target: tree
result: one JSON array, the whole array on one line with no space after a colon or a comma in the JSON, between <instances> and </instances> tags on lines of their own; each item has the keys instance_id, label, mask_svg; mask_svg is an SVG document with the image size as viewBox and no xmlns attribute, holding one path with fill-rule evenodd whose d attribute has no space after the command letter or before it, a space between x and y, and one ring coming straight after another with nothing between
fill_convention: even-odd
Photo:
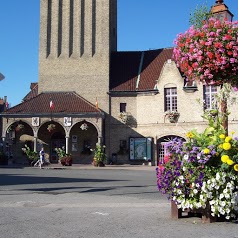
<instances>
[{"instance_id":1,"label":"tree","mask_svg":"<svg viewBox=\"0 0 238 238\"><path fill-rule=\"evenodd\" d=\"M227 21L221 22L213 18L211 18L204 22L201 28L196 28L192 25L184 34L180 33L175 41L176 46L174 49L173 55L177 65L184 74L188 81L192 81L196 80L207 85L219 85L221 86L227 83L234 87L238 87L238 22L231 22ZM227 119L227 102L225 98L222 102L221 109L224 116L223 125L226 131L228 130Z\"/></svg>"},{"instance_id":2,"label":"tree","mask_svg":"<svg viewBox=\"0 0 238 238\"><path fill-rule=\"evenodd\" d=\"M190 13L190 17L189 22L191 26L193 25L196 29L199 28L201 28L205 20L208 20L211 16L211 14L208 9L207 5L204 4L204 5L199 6L197 5L194 11L195 12Z\"/></svg>"}]
</instances>

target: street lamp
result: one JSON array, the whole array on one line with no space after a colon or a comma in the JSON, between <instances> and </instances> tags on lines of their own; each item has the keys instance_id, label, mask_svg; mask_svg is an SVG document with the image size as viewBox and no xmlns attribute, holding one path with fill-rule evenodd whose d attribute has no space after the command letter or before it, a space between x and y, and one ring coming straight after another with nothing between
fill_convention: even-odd
<instances>
[{"instance_id":1,"label":"street lamp","mask_svg":"<svg viewBox=\"0 0 238 238\"><path fill-rule=\"evenodd\" d=\"M232 19L234 15L229 11L227 6L225 5L223 0L216 0L216 2L214 6L212 6L211 11L212 14L214 18L215 18L221 21L222 23L225 20L232 21Z\"/></svg>"}]
</instances>

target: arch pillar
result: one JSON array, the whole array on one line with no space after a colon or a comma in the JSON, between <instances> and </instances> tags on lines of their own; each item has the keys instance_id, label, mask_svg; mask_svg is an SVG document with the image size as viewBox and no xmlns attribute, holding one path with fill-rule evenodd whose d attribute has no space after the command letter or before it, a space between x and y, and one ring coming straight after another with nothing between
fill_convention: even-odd
<instances>
[{"instance_id":1,"label":"arch pillar","mask_svg":"<svg viewBox=\"0 0 238 238\"><path fill-rule=\"evenodd\" d=\"M38 139L36 130L33 129L34 142L33 140L34 144L33 142L34 146L33 144L34 148L34 152L37 152L37 139Z\"/></svg>"},{"instance_id":2,"label":"arch pillar","mask_svg":"<svg viewBox=\"0 0 238 238\"><path fill-rule=\"evenodd\" d=\"M69 151L69 137L67 134L65 137L65 151L67 155Z\"/></svg>"}]
</instances>

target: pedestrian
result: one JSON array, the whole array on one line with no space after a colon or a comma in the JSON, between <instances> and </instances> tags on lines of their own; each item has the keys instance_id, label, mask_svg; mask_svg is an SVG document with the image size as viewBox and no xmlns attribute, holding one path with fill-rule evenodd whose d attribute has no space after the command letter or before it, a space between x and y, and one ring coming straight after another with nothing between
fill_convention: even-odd
<instances>
[{"instance_id":1,"label":"pedestrian","mask_svg":"<svg viewBox=\"0 0 238 238\"><path fill-rule=\"evenodd\" d=\"M44 148L42 147L39 153L40 157L40 164L39 162L40 169L43 164L44 164L45 156Z\"/></svg>"}]
</instances>

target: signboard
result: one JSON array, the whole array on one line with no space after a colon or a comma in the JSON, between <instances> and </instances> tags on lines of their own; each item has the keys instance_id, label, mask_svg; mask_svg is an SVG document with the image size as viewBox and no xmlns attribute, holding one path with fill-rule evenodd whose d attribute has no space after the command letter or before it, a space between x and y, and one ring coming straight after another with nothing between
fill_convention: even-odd
<instances>
[{"instance_id":1,"label":"signboard","mask_svg":"<svg viewBox=\"0 0 238 238\"><path fill-rule=\"evenodd\" d=\"M152 159L152 138L130 138L130 160L144 160L148 161Z\"/></svg>"}]
</instances>

